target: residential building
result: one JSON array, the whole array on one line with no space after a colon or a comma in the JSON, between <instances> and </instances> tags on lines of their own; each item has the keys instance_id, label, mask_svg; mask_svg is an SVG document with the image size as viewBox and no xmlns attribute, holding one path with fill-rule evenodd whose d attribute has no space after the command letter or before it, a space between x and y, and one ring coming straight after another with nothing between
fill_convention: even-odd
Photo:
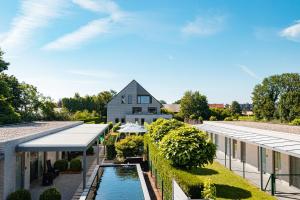
<instances>
[{"instance_id":1,"label":"residential building","mask_svg":"<svg viewBox=\"0 0 300 200\"><path fill-rule=\"evenodd\" d=\"M14 125L0 126L0 200L5 200L10 193L22 188L25 189L30 189L31 182L41 178L47 169L46 161L50 160L53 166L54 162L59 159L62 159L64 152L77 151L83 152L83 174L84 178L83 185L85 185L86 165L85 158L86 151L97 139L99 135L104 133L108 129L108 125L104 124L83 124L83 122L71 122L66 121L62 122L37 122Z\"/></svg>"},{"instance_id":2,"label":"residential building","mask_svg":"<svg viewBox=\"0 0 300 200\"><path fill-rule=\"evenodd\" d=\"M208 104L209 106L209 108L225 108L225 105L223 104Z\"/></svg>"},{"instance_id":3,"label":"residential building","mask_svg":"<svg viewBox=\"0 0 300 200\"><path fill-rule=\"evenodd\" d=\"M140 85L137 81L133 80L123 89L116 95L113 98L107 105L107 122L119 123L117 122L125 123L129 122L134 123L144 124L145 122L150 123L154 121L159 118L165 118L167 119L172 118L172 115L161 114L161 110L162 104Z\"/></svg>"}]
</instances>

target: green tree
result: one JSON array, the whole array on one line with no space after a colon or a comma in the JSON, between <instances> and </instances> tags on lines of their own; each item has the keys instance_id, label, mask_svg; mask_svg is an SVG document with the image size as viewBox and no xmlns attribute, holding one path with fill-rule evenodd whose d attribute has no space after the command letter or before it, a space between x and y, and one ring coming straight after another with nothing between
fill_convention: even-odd
<instances>
[{"instance_id":1,"label":"green tree","mask_svg":"<svg viewBox=\"0 0 300 200\"><path fill-rule=\"evenodd\" d=\"M232 113L232 114L237 115L241 115L242 113L241 106L240 105L237 101L233 101L231 105L230 109Z\"/></svg>"},{"instance_id":2,"label":"green tree","mask_svg":"<svg viewBox=\"0 0 300 200\"><path fill-rule=\"evenodd\" d=\"M202 95L197 91L194 92L190 91L186 91L180 102L180 111L182 116L187 119L188 118L192 117L190 116L195 116L195 118L197 118L201 117L204 119L208 119L210 111L209 112L209 108L206 96Z\"/></svg>"},{"instance_id":3,"label":"green tree","mask_svg":"<svg viewBox=\"0 0 300 200\"><path fill-rule=\"evenodd\" d=\"M300 91L290 91L288 92L287 92L281 96L278 106L279 111L279 115L282 121L291 121L298 117L300 117Z\"/></svg>"},{"instance_id":4,"label":"green tree","mask_svg":"<svg viewBox=\"0 0 300 200\"><path fill-rule=\"evenodd\" d=\"M8 69L9 63L5 61L4 61L3 57L4 53L1 49L0 47L0 73L3 71Z\"/></svg>"}]
</instances>

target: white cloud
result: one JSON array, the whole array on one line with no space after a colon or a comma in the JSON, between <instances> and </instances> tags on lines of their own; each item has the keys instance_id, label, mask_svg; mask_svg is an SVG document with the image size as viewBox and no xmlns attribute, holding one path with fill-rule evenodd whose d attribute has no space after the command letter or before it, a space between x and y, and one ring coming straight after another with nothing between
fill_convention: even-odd
<instances>
[{"instance_id":1,"label":"white cloud","mask_svg":"<svg viewBox=\"0 0 300 200\"><path fill-rule=\"evenodd\" d=\"M195 20L187 23L181 30L181 31L183 34L191 36L191 35L198 36L208 36L213 35L223 30L225 25L226 17L222 15L215 15L206 17L198 16L197 16Z\"/></svg>"},{"instance_id":2,"label":"white cloud","mask_svg":"<svg viewBox=\"0 0 300 200\"><path fill-rule=\"evenodd\" d=\"M65 1L59 0L43 0L45 1L37 0L22 0L21 7L16 17L14 18L9 31L1 34L0 43L2 47L6 50L12 49L16 49L25 45L29 43L30 38L33 36L34 32L41 28L46 26L50 20L55 18L61 15L61 11L65 4Z\"/></svg>"},{"instance_id":3,"label":"white cloud","mask_svg":"<svg viewBox=\"0 0 300 200\"><path fill-rule=\"evenodd\" d=\"M45 45L42 49L49 50L64 50L73 48L81 45L98 36L109 33L112 28L115 24L123 22L126 17L127 17L127 13L123 12L115 2L108 0L73 0L73 4L74 3L87 10L95 12L108 14L108 16L95 20L91 21L85 25L70 33L68 33L53 41Z\"/></svg>"},{"instance_id":4,"label":"white cloud","mask_svg":"<svg viewBox=\"0 0 300 200\"><path fill-rule=\"evenodd\" d=\"M117 77L118 76L117 74L110 71L103 70L99 71L101 70L92 70L94 71L88 70L72 70L67 72L74 75L84 76L85 77L101 79L112 79Z\"/></svg>"},{"instance_id":5,"label":"white cloud","mask_svg":"<svg viewBox=\"0 0 300 200\"><path fill-rule=\"evenodd\" d=\"M251 77L255 79L259 79L259 78L256 73L251 70L251 69L244 65L238 65L239 68L245 73Z\"/></svg>"},{"instance_id":6,"label":"white cloud","mask_svg":"<svg viewBox=\"0 0 300 200\"><path fill-rule=\"evenodd\" d=\"M101 34L104 34L109 32L109 26L111 22L112 21L108 18L103 18L105 19L101 19L95 20L90 22L84 26L81 27L77 30L71 33L69 33L61 37L56 40L45 45L43 49L50 50L60 50L73 48Z\"/></svg>"},{"instance_id":7,"label":"white cloud","mask_svg":"<svg viewBox=\"0 0 300 200\"><path fill-rule=\"evenodd\" d=\"M300 20L299 20L295 22L296 23L284 29L280 32L280 36L283 37L284 37L290 40L300 42Z\"/></svg>"}]
</instances>

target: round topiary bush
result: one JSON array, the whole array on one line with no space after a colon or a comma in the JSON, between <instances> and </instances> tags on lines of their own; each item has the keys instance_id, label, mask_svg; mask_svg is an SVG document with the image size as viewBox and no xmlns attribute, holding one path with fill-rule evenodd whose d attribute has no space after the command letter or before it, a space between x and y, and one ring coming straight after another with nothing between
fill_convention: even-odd
<instances>
[{"instance_id":1,"label":"round topiary bush","mask_svg":"<svg viewBox=\"0 0 300 200\"><path fill-rule=\"evenodd\" d=\"M156 142L158 142L166 135L172 130L180 127L184 126L184 123L174 119L167 120L165 119L160 119L150 125L150 131L147 133L149 133L151 138Z\"/></svg>"},{"instance_id":2,"label":"round topiary bush","mask_svg":"<svg viewBox=\"0 0 300 200\"><path fill-rule=\"evenodd\" d=\"M54 164L54 168L59 170L60 171L66 171L68 168L68 161L66 160L57 160Z\"/></svg>"},{"instance_id":3,"label":"round topiary bush","mask_svg":"<svg viewBox=\"0 0 300 200\"><path fill-rule=\"evenodd\" d=\"M51 188L46 190L40 195L39 200L61 200L61 195L59 191L55 188Z\"/></svg>"},{"instance_id":4,"label":"round topiary bush","mask_svg":"<svg viewBox=\"0 0 300 200\"><path fill-rule=\"evenodd\" d=\"M170 160L172 165L179 167L183 167L187 168L194 167L201 167L207 164L212 163L216 153L216 146L212 143L210 141L206 133L202 132L196 128L192 127L184 126L186 127L181 127L177 129L170 131L169 134L164 137L159 144L159 149L161 153L166 159Z\"/></svg>"},{"instance_id":5,"label":"round topiary bush","mask_svg":"<svg viewBox=\"0 0 300 200\"><path fill-rule=\"evenodd\" d=\"M80 159L76 158L74 160L73 158L70 162L70 170L73 171L81 171L82 169L82 164Z\"/></svg>"},{"instance_id":6,"label":"round topiary bush","mask_svg":"<svg viewBox=\"0 0 300 200\"><path fill-rule=\"evenodd\" d=\"M18 190L10 194L7 198L7 200L31 200L31 195L29 191L27 190L21 189L19 190Z\"/></svg>"},{"instance_id":7,"label":"round topiary bush","mask_svg":"<svg viewBox=\"0 0 300 200\"><path fill-rule=\"evenodd\" d=\"M128 136L124 139L123 139L116 143L115 148L118 158L124 158L128 157L139 156L143 154L143 147L144 143L143 136L130 135L132 136Z\"/></svg>"}]
</instances>

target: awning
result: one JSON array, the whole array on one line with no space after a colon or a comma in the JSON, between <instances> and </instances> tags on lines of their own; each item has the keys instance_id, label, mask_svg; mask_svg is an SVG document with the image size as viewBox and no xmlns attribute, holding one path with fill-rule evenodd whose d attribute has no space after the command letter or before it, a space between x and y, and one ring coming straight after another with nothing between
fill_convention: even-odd
<instances>
[{"instance_id":1,"label":"awning","mask_svg":"<svg viewBox=\"0 0 300 200\"><path fill-rule=\"evenodd\" d=\"M208 132L222 135L226 137L252 144L265 148L269 149L290 155L300 158L300 134L296 134L266 130L260 129L241 126L227 124L215 122L204 122L204 124L194 126L200 129L200 130Z\"/></svg>"},{"instance_id":2,"label":"awning","mask_svg":"<svg viewBox=\"0 0 300 200\"><path fill-rule=\"evenodd\" d=\"M107 124L83 124L78 126L65 130L52 134L39 138L20 144L16 147L16 151L21 152L36 152L57 151L84 151L92 144L93 144L100 135L104 134L105 130L109 128Z\"/></svg>"}]
</instances>

